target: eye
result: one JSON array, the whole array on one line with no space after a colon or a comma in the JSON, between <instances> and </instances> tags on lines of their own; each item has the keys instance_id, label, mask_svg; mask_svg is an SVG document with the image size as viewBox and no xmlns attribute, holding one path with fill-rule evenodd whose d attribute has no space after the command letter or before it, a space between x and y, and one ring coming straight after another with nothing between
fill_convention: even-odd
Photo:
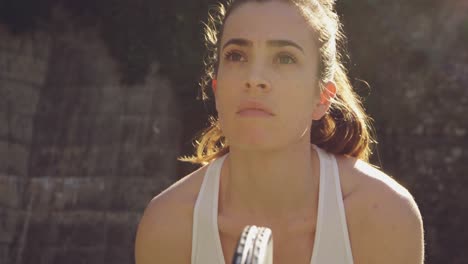
<instances>
[{"instance_id":1,"label":"eye","mask_svg":"<svg viewBox=\"0 0 468 264\"><path fill-rule=\"evenodd\" d=\"M277 56L275 60L275 63L282 64L292 64L296 63L296 59L292 56L287 54L281 54Z\"/></svg>"},{"instance_id":2,"label":"eye","mask_svg":"<svg viewBox=\"0 0 468 264\"><path fill-rule=\"evenodd\" d=\"M226 52L225 56L224 56L226 60L237 62L242 62L246 61L246 60L240 52L234 51L229 51L227 52Z\"/></svg>"}]
</instances>

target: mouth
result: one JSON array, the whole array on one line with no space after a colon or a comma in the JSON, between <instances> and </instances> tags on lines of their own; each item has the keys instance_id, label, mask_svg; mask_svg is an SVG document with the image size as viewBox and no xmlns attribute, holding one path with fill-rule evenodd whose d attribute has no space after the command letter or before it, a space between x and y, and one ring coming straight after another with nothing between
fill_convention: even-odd
<instances>
[{"instance_id":1,"label":"mouth","mask_svg":"<svg viewBox=\"0 0 468 264\"><path fill-rule=\"evenodd\" d=\"M239 116L248 117L270 117L274 115L270 113L261 109L257 109L251 108L249 109L244 109L237 112L237 113Z\"/></svg>"},{"instance_id":2,"label":"mouth","mask_svg":"<svg viewBox=\"0 0 468 264\"><path fill-rule=\"evenodd\" d=\"M241 116L248 116L269 117L274 116L272 110L265 105L259 102L252 101L248 101L246 102L241 104L239 108L238 109L237 114Z\"/></svg>"}]
</instances>

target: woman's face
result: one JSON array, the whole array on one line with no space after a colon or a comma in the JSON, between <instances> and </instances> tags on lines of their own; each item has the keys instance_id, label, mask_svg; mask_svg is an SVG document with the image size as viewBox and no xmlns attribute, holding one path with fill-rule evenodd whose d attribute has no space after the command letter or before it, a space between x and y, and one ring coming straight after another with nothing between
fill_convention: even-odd
<instances>
[{"instance_id":1,"label":"woman's face","mask_svg":"<svg viewBox=\"0 0 468 264\"><path fill-rule=\"evenodd\" d=\"M277 1L262 3L246 3L235 9L226 20L220 47L219 66L217 74L217 89L215 99L221 128L230 146L242 149L275 149L299 142L310 143L310 130L314 111L319 101L320 95L318 84L318 62L319 56L314 34L310 27L296 7ZM270 114L257 110L238 110L251 108L267 108Z\"/></svg>"}]
</instances>

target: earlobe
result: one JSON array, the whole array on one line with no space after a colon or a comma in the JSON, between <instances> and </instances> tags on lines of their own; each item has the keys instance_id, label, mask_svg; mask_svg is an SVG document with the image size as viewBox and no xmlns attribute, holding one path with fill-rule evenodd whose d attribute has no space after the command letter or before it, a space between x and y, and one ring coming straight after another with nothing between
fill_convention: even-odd
<instances>
[{"instance_id":1,"label":"earlobe","mask_svg":"<svg viewBox=\"0 0 468 264\"><path fill-rule=\"evenodd\" d=\"M318 104L314 111L313 110L312 116L312 120L319 120L325 115L326 111L322 104Z\"/></svg>"},{"instance_id":2,"label":"earlobe","mask_svg":"<svg viewBox=\"0 0 468 264\"><path fill-rule=\"evenodd\" d=\"M314 120L318 120L322 118L325 115L329 108L331 104L332 99L336 96L336 85L332 82L327 82L321 94L320 95L320 99L319 103L317 103L316 107L312 115L312 119Z\"/></svg>"}]
</instances>

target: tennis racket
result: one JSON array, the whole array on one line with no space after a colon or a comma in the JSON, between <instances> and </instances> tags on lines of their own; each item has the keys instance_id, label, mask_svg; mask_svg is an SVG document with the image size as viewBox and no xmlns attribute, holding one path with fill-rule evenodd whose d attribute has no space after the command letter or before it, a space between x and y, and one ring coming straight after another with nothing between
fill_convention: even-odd
<instances>
[{"instance_id":1,"label":"tennis racket","mask_svg":"<svg viewBox=\"0 0 468 264\"><path fill-rule=\"evenodd\" d=\"M273 241L272 232L269 228L263 227L259 227L252 225L250 225L245 227L238 242L232 261L232 264L273 264Z\"/></svg>"}]
</instances>

